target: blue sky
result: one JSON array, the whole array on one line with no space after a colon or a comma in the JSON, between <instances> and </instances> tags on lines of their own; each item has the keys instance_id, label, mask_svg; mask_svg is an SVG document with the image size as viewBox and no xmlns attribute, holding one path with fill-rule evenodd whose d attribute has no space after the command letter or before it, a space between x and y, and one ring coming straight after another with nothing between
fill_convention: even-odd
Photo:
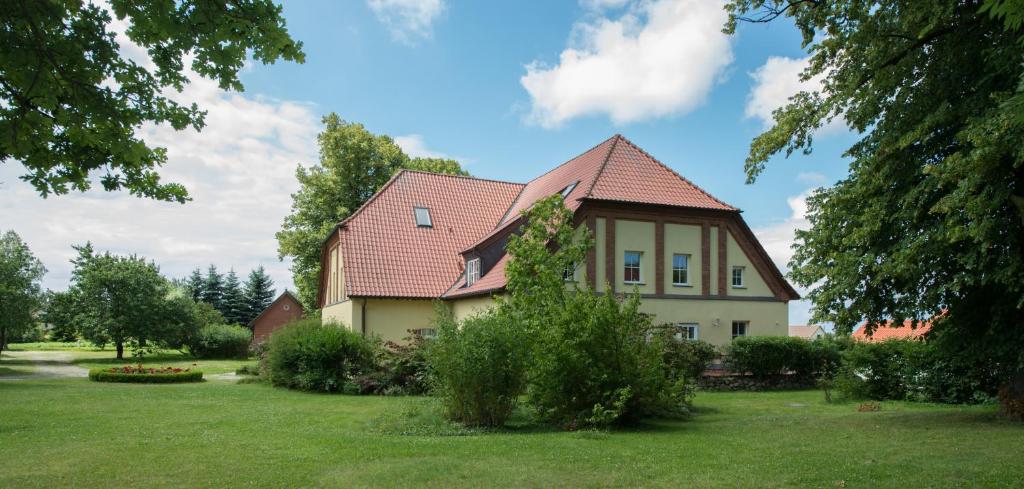
<instances>
[{"instance_id":1,"label":"blue sky","mask_svg":"<svg viewBox=\"0 0 1024 489\"><path fill-rule=\"evenodd\" d=\"M321 116L332 111L377 133L392 135L412 155L443 155L460 160L475 176L525 182L616 133L623 134L669 166L728 203L739 207L777 263L786 264L793 229L804 225L800 206L809 189L841 179L847 171L840 154L854 139L839 123L820 131L813 155L774 160L754 185L744 184L743 161L752 138L765 128L767 113L799 89L815 89L815 81L800 83L796 77L804 57L797 30L787 22L742 26L735 37L722 36L720 3L710 0L610 0L507 2L427 0L310 1L285 1L284 14L293 37L304 42L306 64L248 65L243 74L244 94L224 93L198 76L178 98L210 110L208 126L202 133L177 133L165 127L143 127L147 141L169 148L165 178L186 183L196 200L184 206L143 201L127 196L96 191L43 201L16 177L22 170L13 164L0 166L2 227L18 230L51 270L45 285L56 290L66 288L72 245L91 240L101 249L145 255L160 263L167 275L178 276L211 262L243 273L261 263L270 270L279 288L292 286L286 264L277 260L274 234L288 209L295 165L316 163L315 137ZM790 323L806 322L807 304L793 304ZM121 33L122 51L131 56L143 56Z\"/></svg>"}]
</instances>

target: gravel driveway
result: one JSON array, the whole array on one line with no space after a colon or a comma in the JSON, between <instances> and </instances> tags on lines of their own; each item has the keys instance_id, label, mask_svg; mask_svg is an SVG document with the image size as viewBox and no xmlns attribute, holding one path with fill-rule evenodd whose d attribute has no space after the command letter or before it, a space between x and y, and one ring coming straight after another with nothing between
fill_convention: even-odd
<instances>
[{"instance_id":1,"label":"gravel driveway","mask_svg":"<svg viewBox=\"0 0 1024 489\"><path fill-rule=\"evenodd\" d=\"M74 357L71 353L58 351L7 351L2 354L4 360L0 360L0 366L4 366L11 359L18 360L17 364L7 364L6 366L17 367L30 367L31 371L24 374L5 376L0 376L0 381L57 378L83 378L88 376L88 370L71 363Z\"/></svg>"}]
</instances>

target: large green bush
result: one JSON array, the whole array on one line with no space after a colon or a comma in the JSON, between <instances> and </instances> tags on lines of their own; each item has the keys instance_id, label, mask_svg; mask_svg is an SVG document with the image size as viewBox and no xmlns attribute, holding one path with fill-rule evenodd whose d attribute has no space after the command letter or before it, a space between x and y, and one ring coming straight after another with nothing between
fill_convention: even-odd
<instances>
[{"instance_id":1,"label":"large green bush","mask_svg":"<svg viewBox=\"0 0 1024 489\"><path fill-rule=\"evenodd\" d=\"M458 325L445 310L439 310L436 320L438 336L429 349L429 362L435 374L437 394L441 397L448 417L463 424L477 426L502 426L511 414L519 397L525 391L528 347L528 338L524 330L515 325L500 311L490 311L467 319Z\"/></svg>"},{"instance_id":2,"label":"large green bush","mask_svg":"<svg viewBox=\"0 0 1024 489\"><path fill-rule=\"evenodd\" d=\"M674 379L681 378L694 381L700 377L710 363L721 355L716 346L703 340L681 340L676 338L677 329L670 326L655 327L653 336L662 347L662 356L670 377Z\"/></svg>"},{"instance_id":3,"label":"large green bush","mask_svg":"<svg viewBox=\"0 0 1024 489\"><path fill-rule=\"evenodd\" d=\"M430 375L427 354L428 346L432 340L424 339L420 334L411 333L403 343L385 342L381 347L378 354L378 365L383 377L383 394L424 394L430 389Z\"/></svg>"},{"instance_id":4,"label":"large green bush","mask_svg":"<svg viewBox=\"0 0 1024 489\"><path fill-rule=\"evenodd\" d=\"M191 341L190 350L193 355L200 358L248 358L252 332L246 328L237 325L213 324L202 327Z\"/></svg>"},{"instance_id":5,"label":"large green bush","mask_svg":"<svg viewBox=\"0 0 1024 489\"><path fill-rule=\"evenodd\" d=\"M758 378L765 378L790 372L797 372L800 376L809 375L814 369L814 363L809 342L805 339L794 337L765 336L761 337L743 337L735 338L730 345L726 347L726 361L732 371L743 373L749 373Z\"/></svg>"},{"instance_id":6,"label":"large green bush","mask_svg":"<svg viewBox=\"0 0 1024 489\"><path fill-rule=\"evenodd\" d=\"M681 416L688 413L691 390L687 388L684 380L673 381L663 360L663 345L657 338L649 339L650 317L638 311L639 297L635 294L624 303L611 294L599 295L587 291L566 295L564 307L551 312L544 329L539 329L530 371L529 400L540 420L572 428L587 426L606 426L650 416L663 417Z\"/></svg>"},{"instance_id":7,"label":"large green bush","mask_svg":"<svg viewBox=\"0 0 1024 489\"><path fill-rule=\"evenodd\" d=\"M265 368L269 381L275 385L304 390L331 392L340 391L358 393L361 389L353 382L357 377L374 371L374 350L370 342L359 334L334 324L321 324L317 318L294 322L276 331L267 342L267 350L264 358Z\"/></svg>"}]
</instances>

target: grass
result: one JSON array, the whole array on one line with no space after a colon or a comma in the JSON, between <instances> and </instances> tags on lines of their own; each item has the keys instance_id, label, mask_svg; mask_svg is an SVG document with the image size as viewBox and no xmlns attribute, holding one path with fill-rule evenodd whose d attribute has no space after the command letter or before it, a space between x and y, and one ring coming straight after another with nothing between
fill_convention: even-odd
<instances>
[{"instance_id":1,"label":"grass","mask_svg":"<svg viewBox=\"0 0 1024 489\"><path fill-rule=\"evenodd\" d=\"M132 351L126 349L123 360L117 360L115 351L110 347L102 349L87 343L61 342L45 342L41 343L18 343L9 345L10 351L55 351L71 353L74 357L72 363L87 369L110 367L136 363L136 359L132 357ZM245 359L197 359L185 353L174 350L162 350L152 355L148 355L143 358L142 364L147 367L164 367L168 366L201 370L207 375L213 375L234 372L243 365L251 365L255 363L251 360ZM18 362L6 356L0 362L12 365ZM0 375L4 375L0 370Z\"/></svg>"},{"instance_id":2,"label":"grass","mask_svg":"<svg viewBox=\"0 0 1024 489\"><path fill-rule=\"evenodd\" d=\"M0 382L0 396L6 400L0 422L0 487L367 487L421 486L426 487L624 487L1021 487L1024 483L1024 426L997 421L992 406L966 407L884 402L880 412L857 412L857 403L826 404L816 391L760 393L698 393L698 415L686 422L657 422L614 432L566 432L530 427L492 432L466 430L446 424L430 412L431 401L420 398L361 397L300 393L257 384L206 383L170 385L93 384L83 379Z\"/></svg>"}]
</instances>

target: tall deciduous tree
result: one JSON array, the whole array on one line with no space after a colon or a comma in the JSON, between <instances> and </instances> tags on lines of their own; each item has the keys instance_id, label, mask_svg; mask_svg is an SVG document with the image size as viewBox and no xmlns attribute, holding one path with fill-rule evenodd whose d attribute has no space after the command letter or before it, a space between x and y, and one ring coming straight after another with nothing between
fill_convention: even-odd
<instances>
[{"instance_id":1,"label":"tall deciduous tree","mask_svg":"<svg viewBox=\"0 0 1024 489\"><path fill-rule=\"evenodd\" d=\"M308 310L315 309L320 260L320 246L337 223L350 215L364 203L400 169L407 168L451 174L467 175L455 161L436 159L409 159L389 136L372 134L360 124L347 122L334 113L323 117L324 129L318 136L320 151L319 164L308 168L300 166L296 173L301 189L292 195L291 214L287 216L277 236L280 258L292 257L292 271L299 298Z\"/></svg>"},{"instance_id":2,"label":"tall deciduous tree","mask_svg":"<svg viewBox=\"0 0 1024 489\"><path fill-rule=\"evenodd\" d=\"M840 331L849 331L858 321L888 318L928 318L946 311L933 326L931 338L953 355L997 361L1007 380L1004 399L1024 399L1024 233L1024 113L1021 102L1024 49L1019 2L988 1L983 12L979 2L952 0L921 2L846 0L836 2L735 0L726 7L732 12L726 30L732 32L739 21L766 22L785 15L799 27L812 58L802 77L824 76L821 93L799 93L774 114L774 126L753 140L745 168L752 181L773 155L811 149L814 132L831 119L843 119L861 138L844 154L852 160L849 175L834 186L817 191L808 201L809 230L797 233L792 277L809 288L816 321L834 321Z\"/></svg>"},{"instance_id":3,"label":"tall deciduous tree","mask_svg":"<svg viewBox=\"0 0 1024 489\"><path fill-rule=\"evenodd\" d=\"M274 298L273 280L267 275L263 266L259 266L251 271L243 287L246 307L246 315L243 324L247 324L251 321L270 305Z\"/></svg>"},{"instance_id":4,"label":"tall deciduous tree","mask_svg":"<svg viewBox=\"0 0 1024 489\"><path fill-rule=\"evenodd\" d=\"M73 288L68 290L55 292L51 291L47 293L42 319L50 328L50 339L54 341L76 341L78 334L76 317L78 313L78 301Z\"/></svg>"},{"instance_id":5,"label":"tall deciduous tree","mask_svg":"<svg viewBox=\"0 0 1024 489\"><path fill-rule=\"evenodd\" d=\"M8 230L0 236L0 353L5 348L8 336L31 327L35 320L34 315L41 305L42 293L40 282L46 271L41 261L34 257L29 248L14 231Z\"/></svg>"},{"instance_id":6,"label":"tall deciduous tree","mask_svg":"<svg viewBox=\"0 0 1024 489\"><path fill-rule=\"evenodd\" d=\"M187 56L192 72L217 81L222 89L243 90L237 75L249 55L265 64L281 59L303 62L302 45L289 37L280 8L270 0L230 0L146 2L127 0L109 0L110 11L92 2L71 1L6 1L0 11L0 162L20 161L29 172L21 178L31 183L42 196L88 189L96 171L105 191L125 189L138 196L181 202L188 200L187 189L176 183L162 183L156 169L168 159L163 148L149 147L135 132L145 123L168 124L176 130L204 127L204 114L197 105L183 106L163 95L166 89L182 90L189 80L185 65ZM153 68L122 56L111 28L112 15L127 25L126 38L147 50Z\"/></svg>"}]
</instances>

